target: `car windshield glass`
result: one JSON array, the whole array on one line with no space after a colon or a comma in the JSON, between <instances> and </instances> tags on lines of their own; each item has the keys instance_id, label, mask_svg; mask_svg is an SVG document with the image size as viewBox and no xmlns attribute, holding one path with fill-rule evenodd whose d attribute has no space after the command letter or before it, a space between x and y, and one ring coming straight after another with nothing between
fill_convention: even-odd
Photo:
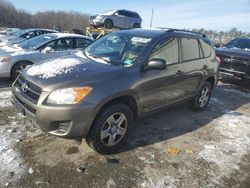
<instances>
[{"instance_id":1,"label":"car windshield glass","mask_svg":"<svg viewBox=\"0 0 250 188\"><path fill-rule=\"evenodd\" d=\"M104 13L101 14L103 15L112 15L117 11L113 10L109 10L111 11L108 11Z\"/></svg>"},{"instance_id":2,"label":"car windshield glass","mask_svg":"<svg viewBox=\"0 0 250 188\"><path fill-rule=\"evenodd\" d=\"M54 38L56 38L49 35L41 35L36 37L35 37L22 42L18 44L18 46L24 49L30 50L33 49L40 44L44 44L45 42L49 41Z\"/></svg>"},{"instance_id":3,"label":"car windshield glass","mask_svg":"<svg viewBox=\"0 0 250 188\"><path fill-rule=\"evenodd\" d=\"M224 46L227 48L235 48L242 49L246 49L250 50L250 39L235 39L229 42L229 43Z\"/></svg>"},{"instance_id":4,"label":"car windshield glass","mask_svg":"<svg viewBox=\"0 0 250 188\"><path fill-rule=\"evenodd\" d=\"M19 37L27 32L27 30L22 30L18 31L12 34L12 36L16 36Z\"/></svg>"},{"instance_id":5,"label":"car windshield glass","mask_svg":"<svg viewBox=\"0 0 250 188\"><path fill-rule=\"evenodd\" d=\"M132 66L138 57L149 43L150 43L151 39L152 38L131 35L129 34L110 34L103 37L95 42L85 49L85 55L89 58L97 62L116 65L127 67Z\"/></svg>"}]
</instances>

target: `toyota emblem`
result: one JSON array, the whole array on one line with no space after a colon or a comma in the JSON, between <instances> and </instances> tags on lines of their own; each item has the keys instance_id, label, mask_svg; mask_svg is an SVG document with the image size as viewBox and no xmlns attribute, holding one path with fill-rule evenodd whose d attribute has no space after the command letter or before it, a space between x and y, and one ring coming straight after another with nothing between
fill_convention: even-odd
<instances>
[{"instance_id":1,"label":"toyota emblem","mask_svg":"<svg viewBox=\"0 0 250 188\"><path fill-rule=\"evenodd\" d=\"M26 93L27 92L29 88L26 82L24 82L23 84L22 82L21 88L24 93Z\"/></svg>"}]
</instances>

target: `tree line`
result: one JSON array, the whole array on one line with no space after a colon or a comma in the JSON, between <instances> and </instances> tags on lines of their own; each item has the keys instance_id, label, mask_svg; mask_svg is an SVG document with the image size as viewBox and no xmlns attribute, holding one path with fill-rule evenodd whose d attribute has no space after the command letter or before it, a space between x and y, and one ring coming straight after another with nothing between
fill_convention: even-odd
<instances>
[{"instance_id":1,"label":"tree line","mask_svg":"<svg viewBox=\"0 0 250 188\"><path fill-rule=\"evenodd\" d=\"M13 4L6 0L0 0L0 27L6 27L29 28L44 28L53 29L55 25L56 26L60 26L63 30L67 31L71 31L73 29L85 30L85 29L88 24L89 17L87 14L83 14L78 12L70 11L72 12L60 11L52 11L38 12L34 14L32 14L24 10L20 10L15 8Z\"/></svg>"}]
</instances>

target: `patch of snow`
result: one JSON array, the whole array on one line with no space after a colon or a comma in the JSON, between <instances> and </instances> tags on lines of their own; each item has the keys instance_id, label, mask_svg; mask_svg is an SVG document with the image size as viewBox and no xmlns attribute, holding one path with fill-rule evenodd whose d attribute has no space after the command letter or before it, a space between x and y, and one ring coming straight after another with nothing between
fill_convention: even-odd
<instances>
[{"instance_id":1,"label":"patch of snow","mask_svg":"<svg viewBox=\"0 0 250 188\"><path fill-rule=\"evenodd\" d=\"M232 173L240 168L239 163L240 165L241 158L249 152L250 144L250 117L243 115L239 115L235 112L230 112L215 120L219 126L214 129L223 137L219 141L215 142L211 142L205 143L204 149L198 153L198 157L216 165L217 169L214 173L215 173L213 177L211 175L211 182L215 182L217 183L221 181L224 177L229 178Z\"/></svg>"},{"instance_id":2,"label":"patch of snow","mask_svg":"<svg viewBox=\"0 0 250 188\"><path fill-rule=\"evenodd\" d=\"M61 59L63 58L57 58L59 59L54 59L37 65L31 66L31 67L27 69L27 75L32 76L39 76L39 78L47 79L50 78L58 76L58 75L70 73L74 68L75 66L80 64L82 63L79 59L73 58L67 58Z\"/></svg>"},{"instance_id":3,"label":"patch of snow","mask_svg":"<svg viewBox=\"0 0 250 188\"><path fill-rule=\"evenodd\" d=\"M155 179L149 178L142 183L141 182L141 187L146 188L153 188L151 187L156 188L175 188L177 187L176 182L177 182L179 181L174 178L170 176L166 176L162 178L159 178Z\"/></svg>"},{"instance_id":4,"label":"patch of snow","mask_svg":"<svg viewBox=\"0 0 250 188\"><path fill-rule=\"evenodd\" d=\"M4 46L0 48L2 49L0 50L3 50L7 52L14 52L18 50L18 49L8 46Z\"/></svg>"},{"instance_id":5,"label":"patch of snow","mask_svg":"<svg viewBox=\"0 0 250 188\"><path fill-rule=\"evenodd\" d=\"M17 51L11 54L11 56L25 55L30 54L38 53L40 51L33 51L19 50L21 51Z\"/></svg>"},{"instance_id":6,"label":"patch of snow","mask_svg":"<svg viewBox=\"0 0 250 188\"><path fill-rule=\"evenodd\" d=\"M3 91L5 92L0 92L0 106L1 108L5 107L12 106L11 101L10 103L11 92L9 91Z\"/></svg>"}]
</instances>

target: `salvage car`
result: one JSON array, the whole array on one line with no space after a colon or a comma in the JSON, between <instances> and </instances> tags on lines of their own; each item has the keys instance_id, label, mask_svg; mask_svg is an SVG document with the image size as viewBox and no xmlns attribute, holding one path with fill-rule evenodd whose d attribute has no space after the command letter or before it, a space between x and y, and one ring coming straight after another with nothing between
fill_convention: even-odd
<instances>
[{"instance_id":1,"label":"salvage car","mask_svg":"<svg viewBox=\"0 0 250 188\"><path fill-rule=\"evenodd\" d=\"M22 71L28 66L39 62L40 61L63 56L71 53L76 50L83 49L93 42L93 40L87 37L82 35L62 33L52 33L38 36L20 43L12 47L6 47L0 48L0 77L10 77L13 79L17 78L21 71Z\"/></svg>"},{"instance_id":2,"label":"salvage car","mask_svg":"<svg viewBox=\"0 0 250 188\"><path fill-rule=\"evenodd\" d=\"M227 43L224 47L220 48L217 48L216 51L217 56L219 56L221 60L220 67L220 73L221 77L228 77L240 80L250 79L250 39L248 38L237 38Z\"/></svg>"},{"instance_id":3,"label":"salvage car","mask_svg":"<svg viewBox=\"0 0 250 188\"><path fill-rule=\"evenodd\" d=\"M17 44L21 42L32 38L43 34L52 33L57 33L58 31L46 29L24 29L26 30L21 30L16 32L11 35L0 39L0 47L14 45L12 44Z\"/></svg>"},{"instance_id":4,"label":"salvage car","mask_svg":"<svg viewBox=\"0 0 250 188\"><path fill-rule=\"evenodd\" d=\"M104 13L93 16L91 16L89 22L91 26L98 27L103 27L108 29L112 29L113 27L120 28L137 28L141 27L142 20L139 14L135 12L127 10L112 10Z\"/></svg>"},{"instance_id":5,"label":"salvage car","mask_svg":"<svg viewBox=\"0 0 250 188\"><path fill-rule=\"evenodd\" d=\"M13 84L13 97L12 101L21 112L40 126L43 131L59 137L77 139L86 138L87 143L98 152L106 154L114 153L123 146L134 123L138 119L157 110L169 107L180 103L189 101L193 111L203 111L207 107L213 90L217 82L219 64L216 58L214 48L211 42L205 35L184 30L170 29L133 29L113 32L99 39L86 48L83 52L43 62L26 69Z\"/></svg>"}]
</instances>

